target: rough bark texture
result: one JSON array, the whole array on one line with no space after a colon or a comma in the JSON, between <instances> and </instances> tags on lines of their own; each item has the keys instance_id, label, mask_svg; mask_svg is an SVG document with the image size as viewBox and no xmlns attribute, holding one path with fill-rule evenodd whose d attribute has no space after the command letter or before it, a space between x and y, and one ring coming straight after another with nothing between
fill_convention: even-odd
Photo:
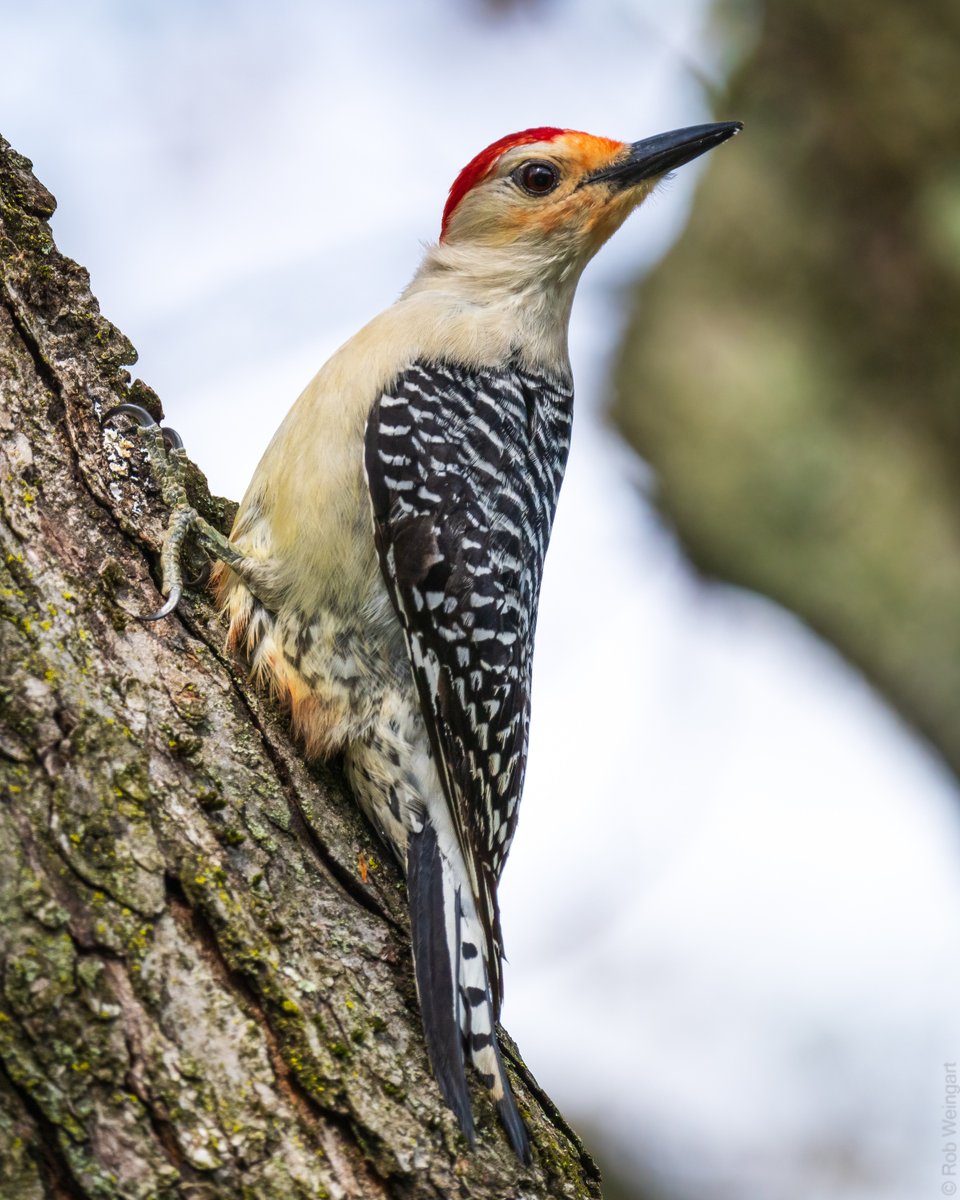
<instances>
[{"instance_id":1,"label":"rough bark texture","mask_svg":"<svg viewBox=\"0 0 960 1200\"><path fill-rule=\"evenodd\" d=\"M909 6L894 0L765 0L760 6L725 0L719 11L745 18L751 50L723 99L722 115L745 120L744 134L712 156L685 236L642 285L621 361L616 415L627 436L656 469L657 501L699 567L785 603L834 643L876 683L960 774L960 474L960 89L960 5L951 0Z\"/></svg>"},{"instance_id":2,"label":"rough bark texture","mask_svg":"<svg viewBox=\"0 0 960 1200\"><path fill-rule=\"evenodd\" d=\"M480 1087L475 1089L481 1145L470 1155L429 1074L416 1005L401 881L356 811L337 770L306 767L284 723L221 652L223 630L202 593L187 598L180 617L147 627L132 617L157 605L154 565L165 514L138 447L98 421L108 407L131 398L159 412L155 396L122 368L136 358L131 344L101 317L83 270L57 253L46 223L55 201L30 174L30 164L0 139L0 431L2 435L0 605L0 1197L33 1198L272 1197L597 1197L597 1168L510 1049L518 1102L532 1132L536 1166L526 1171L515 1161ZM208 519L224 527L230 515L194 471L193 500Z\"/></svg>"}]
</instances>

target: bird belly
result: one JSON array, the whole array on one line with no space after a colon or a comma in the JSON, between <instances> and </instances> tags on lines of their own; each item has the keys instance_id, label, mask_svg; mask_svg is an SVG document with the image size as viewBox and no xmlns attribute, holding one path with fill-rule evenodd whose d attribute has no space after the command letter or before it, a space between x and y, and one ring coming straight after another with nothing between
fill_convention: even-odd
<instances>
[{"instance_id":1,"label":"bird belly","mask_svg":"<svg viewBox=\"0 0 960 1200\"><path fill-rule=\"evenodd\" d=\"M333 594L307 612L292 605L281 605L278 613L272 612L239 581L233 583L228 601L232 642L241 644L259 684L268 688L291 713L292 724L309 757L328 758L342 752L348 781L362 811L406 871L408 833L421 829L426 811L437 828L444 853L452 856L456 839L446 807L401 629L386 590L377 579L364 604L345 615Z\"/></svg>"},{"instance_id":2,"label":"bird belly","mask_svg":"<svg viewBox=\"0 0 960 1200\"><path fill-rule=\"evenodd\" d=\"M343 751L351 742L365 737L382 716L385 695L413 689L411 672L400 627L382 583L373 581L363 602L345 613L335 590L317 596L309 607L282 601L271 610L234 575L220 596L231 618L228 645L239 648L249 663L253 677L290 710L294 730L310 758L328 758Z\"/></svg>"},{"instance_id":3,"label":"bird belly","mask_svg":"<svg viewBox=\"0 0 960 1200\"><path fill-rule=\"evenodd\" d=\"M402 868L406 871L408 834L421 830L430 801L441 798L442 792L417 696L412 681L386 686L381 693L377 712L360 734L347 743L344 760L348 781L361 809L382 839L395 854Z\"/></svg>"}]
</instances>

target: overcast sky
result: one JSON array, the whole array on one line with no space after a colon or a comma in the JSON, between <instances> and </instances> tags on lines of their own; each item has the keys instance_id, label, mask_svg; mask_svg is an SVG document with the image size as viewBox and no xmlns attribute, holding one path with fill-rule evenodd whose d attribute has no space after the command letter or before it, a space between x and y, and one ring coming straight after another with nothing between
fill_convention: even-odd
<instances>
[{"instance_id":1,"label":"overcast sky","mask_svg":"<svg viewBox=\"0 0 960 1200\"><path fill-rule=\"evenodd\" d=\"M943 1061L960 1058L960 797L948 774L855 673L789 615L758 597L698 582L643 495L648 473L603 421L609 371L632 281L680 232L703 161L680 170L588 269L575 308L570 342L578 393L574 443L541 598L529 784L501 895L509 962L504 1022L557 1102L685 1196L743 1200L914 1200L939 1193ZM480 3L332 4L209 2L0 3L0 131L28 156L61 205L52 225L60 247L88 267L103 310L140 348L139 367L216 491L238 498L281 416L331 350L400 292L437 229L446 189L461 165L494 137L532 124L560 124L629 139L737 112L708 112L700 80L720 78L729 53L706 29L700 0L578 0L520 6L519 15L492 19Z\"/></svg>"}]
</instances>

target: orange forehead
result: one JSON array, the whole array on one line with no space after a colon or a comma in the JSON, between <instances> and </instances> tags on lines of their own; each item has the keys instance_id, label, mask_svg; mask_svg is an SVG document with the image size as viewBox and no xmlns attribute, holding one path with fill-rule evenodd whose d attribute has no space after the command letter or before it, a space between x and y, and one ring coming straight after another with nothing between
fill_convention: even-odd
<instances>
[{"instance_id":1,"label":"orange forehead","mask_svg":"<svg viewBox=\"0 0 960 1200\"><path fill-rule=\"evenodd\" d=\"M625 143L572 130L566 130L555 127L536 127L503 137L487 147L466 165L452 184L443 213L441 236L443 240L450 218L464 196L487 177L502 155L515 147L531 143L556 142L563 146L586 173L606 164L615 155L625 149Z\"/></svg>"},{"instance_id":2,"label":"orange forehead","mask_svg":"<svg viewBox=\"0 0 960 1200\"><path fill-rule=\"evenodd\" d=\"M585 172L593 171L607 165L611 159L623 153L627 148L627 144L616 140L575 131L566 131L562 144L569 153L569 157L577 161Z\"/></svg>"}]
</instances>

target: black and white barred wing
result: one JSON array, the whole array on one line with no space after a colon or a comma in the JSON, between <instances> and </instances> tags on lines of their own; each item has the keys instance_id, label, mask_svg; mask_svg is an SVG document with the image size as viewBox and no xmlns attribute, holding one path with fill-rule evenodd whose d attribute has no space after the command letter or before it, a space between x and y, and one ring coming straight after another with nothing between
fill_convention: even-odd
<instances>
[{"instance_id":1,"label":"black and white barred wing","mask_svg":"<svg viewBox=\"0 0 960 1200\"><path fill-rule=\"evenodd\" d=\"M382 571L407 637L415 677L438 766L488 937L494 997L498 1009L500 940L496 885L515 830L526 762L533 635L544 558L569 445L573 395L568 384L532 375L518 368L470 370L444 364L415 364L400 376L375 405L368 421L365 456Z\"/></svg>"}]
</instances>

